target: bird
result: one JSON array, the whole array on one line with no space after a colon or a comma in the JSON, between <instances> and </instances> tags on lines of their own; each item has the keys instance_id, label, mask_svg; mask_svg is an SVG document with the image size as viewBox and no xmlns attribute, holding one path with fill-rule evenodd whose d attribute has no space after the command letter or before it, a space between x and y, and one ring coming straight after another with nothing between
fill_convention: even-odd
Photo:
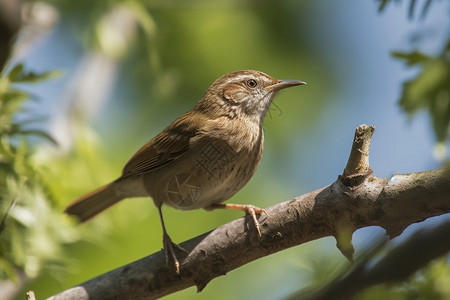
<instances>
[{"instance_id":1,"label":"bird","mask_svg":"<svg viewBox=\"0 0 450 300\"><path fill-rule=\"evenodd\" d=\"M166 266L171 258L176 272L180 275L180 264L175 253L175 249L187 251L172 241L166 230L162 212L163 204L182 210L203 209L210 210L222 208L242 210L251 216L257 232L261 236L260 225L255 214L268 214L265 210L252 205L230 204L222 204L240 190L252 177L262 157L264 141L263 121L277 92L285 88L307 84L298 80L278 80L262 72L254 70L241 70L225 74L213 82L204 95L193 108L174 121L160 133L140 148L125 165L119 178L77 199L65 209L65 213L77 216L81 222L85 222L116 203L126 198L137 197L151 197L158 210L162 229Z\"/></svg>"}]
</instances>

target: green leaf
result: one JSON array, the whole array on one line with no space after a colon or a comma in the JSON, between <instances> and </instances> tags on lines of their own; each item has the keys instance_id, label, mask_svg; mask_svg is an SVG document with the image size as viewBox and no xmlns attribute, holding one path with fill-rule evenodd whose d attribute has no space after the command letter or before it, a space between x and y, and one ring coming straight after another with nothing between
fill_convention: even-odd
<instances>
[{"instance_id":1,"label":"green leaf","mask_svg":"<svg viewBox=\"0 0 450 300\"><path fill-rule=\"evenodd\" d=\"M30 129L31 130L21 130L20 133L26 135L33 135L41 137L49 141L56 146L58 146L58 144L56 140L50 135L47 133L43 131Z\"/></svg>"},{"instance_id":2,"label":"green leaf","mask_svg":"<svg viewBox=\"0 0 450 300\"><path fill-rule=\"evenodd\" d=\"M27 93L13 89L9 89L9 90L1 95L0 96L0 101L4 102L2 103L16 102L20 102L24 100L28 97Z\"/></svg>"},{"instance_id":3,"label":"green leaf","mask_svg":"<svg viewBox=\"0 0 450 300\"><path fill-rule=\"evenodd\" d=\"M392 52L392 56L404 60L405 62L408 66L412 66L417 64L424 63L432 59L431 57L424 54L418 51L415 51L410 53L400 52L394 52L396 51Z\"/></svg>"},{"instance_id":4,"label":"green leaf","mask_svg":"<svg viewBox=\"0 0 450 300\"><path fill-rule=\"evenodd\" d=\"M406 53L398 53L394 56L404 59L409 66L420 64L422 71L414 78L404 83L401 98L399 103L403 110L411 115L420 110L427 110L431 117L435 133L438 141L442 142L449 138L448 129L450 125L450 57L448 54L449 50L447 46L441 55L434 57L425 55L418 52Z\"/></svg>"},{"instance_id":5,"label":"green leaf","mask_svg":"<svg viewBox=\"0 0 450 300\"><path fill-rule=\"evenodd\" d=\"M13 282L16 283L18 283L18 275L15 268L13 264L4 259L0 256L0 269L2 272L1 271L0 274L0 278L3 282L5 276ZM1 274L3 272L4 274Z\"/></svg>"},{"instance_id":6,"label":"green leaf","mask_svg":"<svg viewBox=\"0 0 450 300\"><path fill-rule=\"evenodd\" d=\"M52 71L41 73L29 72L25 72L24 69L23 64L17 64L12 70L8 76L9 80L12 82L18 83L23 82L38 82L46 79L53 78L60 76L61 72L59 71Z\"/></svg>"},{"instance_id":7,"label":"green leaf","mask_svg":"<svg viewBox=\"0 0 450 300\"><path fill-rule=\"evenodd\" d=\"M9 77L10 81L14 81L12 80L20 75L19 74L23 73L24 66L22 65L24 64L18 64L12 69L8 76L8 79Z\"/></svg>"}]
</instances>

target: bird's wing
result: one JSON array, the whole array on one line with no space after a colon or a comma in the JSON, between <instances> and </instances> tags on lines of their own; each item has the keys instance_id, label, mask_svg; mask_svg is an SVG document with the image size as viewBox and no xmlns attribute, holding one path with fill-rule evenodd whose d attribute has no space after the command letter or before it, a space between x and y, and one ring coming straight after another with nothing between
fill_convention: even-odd
<instances>
[{"instance_id":1,"label":"bird's wing","mask_svg":"<svg viewBox=\"0 0 450 300\"><path fill-rule=\"evenodd\" d=\"M193 113L188 112L170 125L162 132L139 149L131 158L124 167L122 178L145 173L150 172L166 165L176 160L186 154L190 147L190 139L195 136L197 132L197 128L193 125L192 118L197 116L189 116Z\"/></svg>"}]
</instances>

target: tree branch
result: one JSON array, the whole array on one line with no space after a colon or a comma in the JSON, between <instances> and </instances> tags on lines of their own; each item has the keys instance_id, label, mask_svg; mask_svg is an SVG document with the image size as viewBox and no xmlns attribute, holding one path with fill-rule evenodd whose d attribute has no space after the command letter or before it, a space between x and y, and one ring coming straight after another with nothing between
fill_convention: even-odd
<instances>
[{"instance_id":1,"label":"tree branch","mask_svg":"<svg viewBox=\"0 0 450 300\"><path fill-rule=\"evenodd\" d=\"M442 256L450 250L450 220L448 220L432 229L419 229L405 241L390 250L383 257L375 256L387 248L383 247L386 243L382 241L375 245L373 249L360 260L347 272L343 276L339 276L333 281L327 285L316 290L301 292L292 295L291 299L323 300L330 299L338 300L343 299L350 299L364 289L371 286L384 283L393 283L405 280L416 271L425 266L432 260Z\"/></svg>"},{"instance_id":2,"label":"tree branch","mask_svg":"<svg viewBox=\"0 0 450 300\"><path fill-rule=\"evenodd\" d=\"M83 283L50 298L54 300L63 299L154 299L196 285L200 291L213 279L254 260L309 241L329 236L336 236L339 248L347 257L352 258L351 235L356 229L369 226L380 226L386 229L391 238L397 236L409 225L427 218L450 212L450 171L444 169L408 174L396 174L389 178L379 178L374 176L368 164L369 143L375 127L363 125L358 127L349 160L343 174L331 185L273 206L267 209L269 217L261 217L261 239L257 234L250 217L241 218L181 244L188 254L183 257L181 252L178 258L183 258L181 266L181 275L177 276L173 269L166 269L164 253L161 251Z\"/></svg>"}]
</instances>

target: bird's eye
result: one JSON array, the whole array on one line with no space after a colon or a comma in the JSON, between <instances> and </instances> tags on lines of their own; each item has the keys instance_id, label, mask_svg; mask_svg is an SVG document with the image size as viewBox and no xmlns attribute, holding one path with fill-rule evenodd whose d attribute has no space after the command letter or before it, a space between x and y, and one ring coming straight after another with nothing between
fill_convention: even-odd
<instances>
[{"instance_id":1,"label":"bird's eye","mask_svg":"<svg viewBox=\"0 0 450 300\"><path fill-rule=\"evenodd\" d=\"M249 88L254 88L258 85L257 81L253 79L248 79L246 83Z\"/></svg>"}]
</instances>

